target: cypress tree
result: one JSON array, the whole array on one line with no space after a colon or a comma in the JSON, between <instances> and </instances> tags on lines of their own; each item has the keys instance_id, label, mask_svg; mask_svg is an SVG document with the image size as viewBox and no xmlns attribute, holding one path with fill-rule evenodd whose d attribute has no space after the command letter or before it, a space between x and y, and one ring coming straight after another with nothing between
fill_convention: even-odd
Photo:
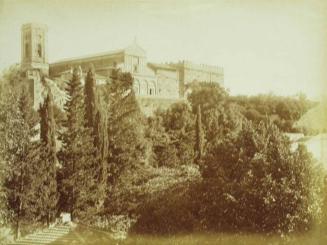
<instances>
[{"instance_id":1,"label":"cypress tree","mask_svg":"<svg viewBox=\"0 0 327 245\"><path fill-rule=\"evenodd\" d=\"M145 142L143 125L145 121L138 104L132 87L133 79L129 73L121 73L116 70L113 74L112 80L110 84L108 84L109 104L108 109L108 119L109 153L110 163L114 164L115 171L117 174L125 169L141 163L144 159Z\"/></svg>"},{"instance_id":2,"label":"cypress tree","mask_svg":"<svg viewBox=\"0 0 327 245\"><path fill-rule=\"evenodd\" d=\"M195 162L199 165L203 156L204 140L204 135L202 126L201 111L201 105L199 104L197 108L196 124L195 137L196 142L195 143Z\"/></svg>"},{"instance_id":3,"label":"cypress tree","mask_svg":"<svg viewBox=\"0 0 327 245\"><path fill-rule=\"evenodd\" d=\"M101 110L100 103L101 105L101 98L97 97L96 90L96 83L94 71L94 68L90 68L87 74L85 81L84 92L85 116L85 127L89 129L92 133L94 148L95 148L94 155L95 159L94 164L92 170L94 172L97 185L95 188L94 193L97 193L95 198L96 206L96 212L100 212L103 207L104 201L106 195L107 175L107 167L108 145L108 141L107 124L105 115L105 111Z\"/></svg>"},{"instance_id":4,"label":"cypress tree","mask_svg":"<svg viewBox=\"0 0 327 245\"><path fill-rule=\"evenodd\" d=\"M100 111L97 111L95 119L95 125L94 142L96 150L96 159L98 159L97 164L95 168L96 172L96 179L98 184L97 193L97 200L96 207L98 212L103 208L105 197L107 193L107 189L108 167L108 131L106 117L103 116L104 112L100 113Z\"/></svg>"},{"instance_id":5,"label":"cypress tree","mask_svg":"<svg viewBox=\"0 0 327 245\"><path fill-rule=\"evenodd\" d=\"M42 143L43 143L51 150L53 159L56 160L56 140L55 133L56 129L54 117L53 104L53 97L51 91L49 91L47 96L44 102L40 107L40 112L39 110L40 116L40 139Z\"/></svg>"},{"instance_id":6,"label":"cypress tree","mask_svg":"<svg viewBox=\"0 0 327 245\"><path fill-rule=\"evenodd\" d=\"M59 153L59 157L62 164L62 168L59 176L60 186L60 206L62 210L71 213L72 219L77 218L84 218L91 213L90 211L94 206L94 200L97 193L94 193L95 179L93 168L95 159L94 158L94 149L90 129L85 127L84 118L85 110L83 100L83 88L81 84L81 72L74 68L72 78L67 84L66 90L68 97L68 99L65 105L66 118L63 123L64 128L60 136L62 143L62 148Z\"/></svg>"},{"instance_id":7,"label":"cypress tree","mask_svg":"<svg viewBox=\"0 0 327 245\"><path fill-rule=\"evenodd\" d=\"M94 154L95 160L93 168L93 172L95 173L95 180L98 184L93 193L97 193L95 198L96 206L96 213L101 212L106 194L107 176L108 174L107 169L108 147L108 141L107 124L106 120L105 111L100 108L101 101L96 92L96 82L95 77L94 68L91 67L88 72L85 79L84 92L85 116L85 127L92 131L93 142L95 149Z\"/></svg>"},{"instance_id":8,"label":"cypress tree","mask_svg":"<svg viewBox=\"0 0 327 245\"><path fill-rule=\"evenodd\" d=\"M86 127L90 128L94 128L95 124L95 117L97 113L96 96L96 82L95 78L94 71L91 67L88 72L85 81L84 90L84 94L85 114L85 121Z\"/></svg>"},{"instance_id":9,"label":"cypress tree","mask_svg":"<svg viewBox=\"0 0 327 245\"><path fill-rule=\"evenodd\" d=\"M113 210L116 212L125 211L134 205L129 202L135 201L132 196L125 193L120 193L125 198L129 198L134 200L122 200L119 196L119 192L124 192L119 186L122 174L130 175L125 180L132 182L134 177L128 173L133 174L136 169L142 166L147 162L146 151L147 144L144 133L145 129L143 125L145 120L137 102L132 86L133 82L132 76L128 73L122 73L114 71L112 76L112 80L108 83L106 92L108 101L107 113L108 117L107 121L108 133L108 171L110 174L108 178L108 185L109 193L106 199L105 205L109 213ZM132 184L125 181L123 185L127 186Z\"/></svg>"},{"instance_id":10,"label":"cypress tree","mask_svg":"<svg viewBox=\"0 0 327 245\"><path fill-rule=\"evenodd\" d=\"M32 152L30 156L33 167L33 178L30 189L33 197L30 201L31 212L33 212L36 219L41 221L49 226L50 222L54 219L56 212L58 199L56 175L56 163L57 165L56 148L55 125L53 110L53 100L51 92L50 90L39 110L40 118L40 141L34 153Z\"/></svg>"}]
</instances>

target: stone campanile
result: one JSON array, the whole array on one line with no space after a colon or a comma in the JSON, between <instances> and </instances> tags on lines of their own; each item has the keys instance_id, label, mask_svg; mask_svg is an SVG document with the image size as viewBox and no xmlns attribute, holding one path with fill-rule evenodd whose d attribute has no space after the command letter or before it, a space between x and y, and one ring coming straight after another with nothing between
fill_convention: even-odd
<instances>
[{"instance_id":1,"label":"stone campanile","mask_svg":"<svg viewBox=\"0 0 327 245\"><path fill-rule=\"evenodd\" d=\"M49 71L48 57L47 48L47 26L42 24L29 23L23 25L21 31L21 52L22 50L21 57L21 67L23 71L29 72L38 71L45 75L48 75Z\"/></svg>"}]
</instances>

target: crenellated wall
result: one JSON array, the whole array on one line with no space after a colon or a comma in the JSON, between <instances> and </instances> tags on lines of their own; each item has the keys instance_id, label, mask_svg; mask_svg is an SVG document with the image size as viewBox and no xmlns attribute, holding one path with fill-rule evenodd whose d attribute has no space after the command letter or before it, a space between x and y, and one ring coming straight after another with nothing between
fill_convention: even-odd
<instances>
[{"instance_id":1,"label":"crenellated wall","mask_svg":"<svg viewBox=\"0 0 327 245\"><path fill-rule=\"evenodd\" d=\"M214 82L218 83L222 85L224 84L224 71L222 67L202 64L196 64L192 62L188 61L181 61L177 63L171 63L171 66L175 67L179 70L180 78L180 79L185 85L194 81L205 82Z\"/></svg>"}]
</instances>

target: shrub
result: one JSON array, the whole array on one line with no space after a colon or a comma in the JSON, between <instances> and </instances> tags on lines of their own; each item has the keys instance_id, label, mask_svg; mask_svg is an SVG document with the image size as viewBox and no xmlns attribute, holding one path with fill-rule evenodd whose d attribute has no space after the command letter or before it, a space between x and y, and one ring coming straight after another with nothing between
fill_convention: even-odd
<instances>
[{"instance_id":1,"label":"shrub","mask_svg":"<svg viewBox=\"0 0 327 245\"><path fill-rule=\"evenodd\" d=\"M143 185L142 192L146 195L143 199L143 202L138 207L136 211L138 218L137 222L133 227L133 232L153 234L166 234L186 232L194 230L196 226L198 206L199 204L198 199L193 195L198 193L194 190L201 179L197 165L185 165L174 169L172 168L159 168L154 171L150 180Z\"/></svg>"},{"instance_id":2,"label":"shrub","mask_svg":"<svg viewBox=\"0 0 327 245\"><path fill-rule=\"evenodd\" d=\"M132 231L139 233L154 234L171 234L192 232L196 230L198 225L198 217L199 203L197 198L193 194L198 193L194 190L197 186L193 184L182 183L174 186L168 190L166 190L158 195L156 195L142 205L138 211L139 213L139 218L134 226Z\"/></svg>"},{"instance_id":3,"label":"shrub","mask_svg":"<svg viewBox=\"0 0 327 245\"><path fill-rule=\"evenodd\" d=\"M135 222L135 218L132 218L126 215L109 215L111 216L107 216L99 218L93 225L94 226L101 229L108 231L110 231L111 237L115 240L122 240L126 239L129 231L131 227Z\"/></svg>"}]
</instances>

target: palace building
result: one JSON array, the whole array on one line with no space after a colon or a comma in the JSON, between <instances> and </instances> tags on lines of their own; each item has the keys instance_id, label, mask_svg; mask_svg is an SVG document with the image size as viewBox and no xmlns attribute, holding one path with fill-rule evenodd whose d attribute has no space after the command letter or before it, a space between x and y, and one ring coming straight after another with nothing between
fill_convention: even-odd
<instances>
[{"instance_id":1,"label":"palace building","mask_svg":"<svg viewBox=\"0 0 327 245\"><path fill-rule=\"evenodd\" d=\"M198 81L211 82L218 83L223 85L224 79L224 73L223 68L216 66L195 64L189 61L182 61L174 63L163 63L165 64L152 63L147 60L146 51L135 42L123 49L106 52L80 57L64 59L53 63L48 63L47 38L47 26L40 24L31 23L22 25L21 34L21 68L25 73L30 82L30 90L33 96L34 106L37 107L42 100L43 87L44 85L41 81L41 76L45 75L45 80L54 95L55 101L61 107L65 101L65 95L61 85L66 81L70 79L73 68L79 67L83 77L91 65L94 67L96 80L97 84L105 83L113 69L119 69L124 72L128 72L132 74L133 80L133 87L137 98L148 103L152 101L164 100L175 101L184 99L188 84Z\"/></svg>"}]
</instances>

